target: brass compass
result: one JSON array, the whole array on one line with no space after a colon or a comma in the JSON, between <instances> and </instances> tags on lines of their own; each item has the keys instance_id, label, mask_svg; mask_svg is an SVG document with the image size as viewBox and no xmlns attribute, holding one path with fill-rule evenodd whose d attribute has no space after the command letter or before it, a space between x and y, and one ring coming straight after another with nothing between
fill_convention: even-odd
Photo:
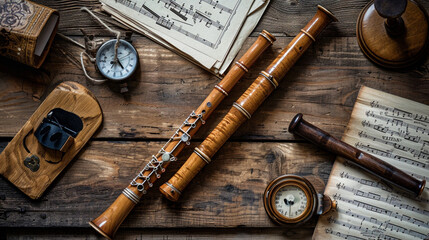
<instances>
[{"instance_id":1,"label":"brass compass","mask_svg":"<svg viewBox=\"0 0 429 240\"><path fill-rule=\"evenodd\" d=\"M336 208L336 202L331 200L329 197L316 192L316 191L312 184L306 178L295 175L284 175L275 179L269 183L264 193L264 207L269 217L275 222L279 224L286 225L291 227L299 225L309 221L314 215L321 215L331 210Z\"/></svg>"}]
</instances>

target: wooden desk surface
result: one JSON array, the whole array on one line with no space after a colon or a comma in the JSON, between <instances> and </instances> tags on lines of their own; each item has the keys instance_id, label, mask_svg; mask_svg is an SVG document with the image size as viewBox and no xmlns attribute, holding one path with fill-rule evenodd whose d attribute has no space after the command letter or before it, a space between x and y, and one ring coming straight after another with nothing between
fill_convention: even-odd
<instances>
[{"instance_id":1,"label":"wooden desk surface","mask_svg":"<svg viewBox=\"0 0 429 240\"><path fill-rule=\"evenodd\" d=\"M358 46L355 33L355 24L359 13L367 0L345 1L321 1L272 0L260 23L246 42L239 56L248 48L263 28L277 36L277 41L238 85L199 132L190 147L179 156L180 161L171 164L167 171L125 221L117 234L117 239L205 238L300 239L311 238L314 222L298 229L285 229L270 222L263 208L262 195L268 181L282 174L314 175L327 182L335 156L287 133L288 123L297 112L303 113L307 120L338 137L344 132L360 86L364 85L429 105L429 59L410 69L402 71L387 70L374 65L363 55ZM5 236L15 239L40 238L56 239L60 237L96 239L100 236L86 223L101 213L114 201L150 156L156 152L182 122L200 103L219 80L212 75L141 35L133 34L133 43L137 46L141 63L141 72L128 100L110 90L107 85L94 85L86 80L80 67L79 56L81 49L57 37L44 65L37 70L0 58L0 150L4 148L56 84L62 81L77 81L92 91L98 99L104 112L104 123L93 139L53 183L40 200L32 201L6 180L0 178L0 239ZM240 128L189 186L179 202L172 203L163 198L157 188L177 170L193 149L216 125L246 88L314 15L318 3L336 14L340 22L331 24L291 70L275 92L268 98L251 119ZM41 0L36 2L58 9L61 15L59 32L83 42L80 27L105 39L112 37L86 14L78 9L82 6L99 7L98 1L69 1ZM429 1L420 1L428 10Z\"/></svg>"}]
</instances>

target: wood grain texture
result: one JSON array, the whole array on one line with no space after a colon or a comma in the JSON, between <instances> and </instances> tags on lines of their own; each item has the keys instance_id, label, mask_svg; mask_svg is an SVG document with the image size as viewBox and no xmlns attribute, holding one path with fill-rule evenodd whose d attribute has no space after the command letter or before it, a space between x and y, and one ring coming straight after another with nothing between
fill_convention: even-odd
<instances>
[{"instance_id":1,"label":"wood grain texture","mask_svg":"<svg viewBox=\"0 0 429 240\"><path fill-rule=\"evenodd\" d=\"M396 7L397 14L386 19L389 12L385 8L378 9L375 3L379 3L379 6L388 6L389 0L384 4L377 2L372 1L368 3L362 11L357 21L357 38L364 54L370 59L376 63L389 68L403 68L413 64L423 57L427 55L427 50L429 38L429 20L424 8L418 3L412 0L408 0L403 3L401 8L400 6ZM380 11L386 11L388 12L382 14L387 14L382 17Z\"/></svg>"},{"instance_id":2,"label":"wood grain texture","mask_svg":"<svg viewBox=\"0 0 429 240\"><path fill-rule=\"evenodd\" d=\"M253 36L255 36L265 28L276 35L274 36L291 37L296 35L302 27L302 23L304 23L314 15L309 9L314 9L320 4L333 12L337 17L341 23L334 28L327 29L326 36L355 36L356 22L360 10L367 4L367 0L346 1L326 0L321 1L313 0L300 1L298 0L272 0L263 17L254 31ZM98 34L108 35L108 32L100 28L98 23L79 10L82 6L93 7L96 11L99 7L99 2L96 0L89 0L69 1L63 0L59 1L49 0L39 0L37 2L59 10L61 17L59 28L59 32L68 35L82 35L79 29L83 27ZM427 10L429 7L429 2L424 0L419 0ZM113 23L106 15L102 20L108 20Z\"/></svg>"},{"instance_id":3,"label":"wood grain texture","mask_svg":"<svg viewBox=\"0 0 429 240\"><path fill-rule=\"evenodd\" d=\"M232 108L215 128L201 144L195 150L191 156L168 182L160 187L160 191L170 200L176 201L191 180L195 177L205 164L210 163L213 156L246 120L251 118L258 108L264 101L278 86L278 81L282 80L283 78L314 41L317 36L333 21L336 21L335 17L329 12L323 8L318 7L317 11L313 17L301 31L282 51L272 62L265 71L260 74L251 85L240 97L234 104Z\"/></svg>"},{"instance_id":4,"label":"wood grain texture","mask_svg":"<svg viewBox=\"0 0 429 240\"><path fill-rule=\"evenodd\" d=\"M89 89L98 99L105 115L103 130L96 135L100 138L168 138L172 128L176 128L201 102L219 80L215 77L171 52L143 38L136 38L134 42L140 54L142 70L138 79L130 89L131 97L128 101L120 95L112 92L108 85L94 85L86 81L78 63L79 48L60 39L55 41L46 62L39 71L1 59L0 70L0 121L2 125L0 137L13 137L49 92L53 89L53 85L61 81L70 80L79 82ZM427 104L429 103L429 60L413 69L401 72L395 72L379 68L367 60L360 51L355 38L327 38L322 34L318 41L306 52L268 100L263 104L258 113L233 136L234 139L269 139L276 140L294 139L286 130L290 119L298 112L311 115L309 120L322 126L337 136L343 133L360 86L364 85ZM233 103L276 55L290 42L292 38L279 38L270 50L257 61L254 68L236 87L215 112L206 129L214 128ZM250 37L243 48L247 49L255 39ZM201 132L195 136L201 140L208 132ZM177 74L178 70L186 74Z\"/></svg>"},{"instance_id":5,"label":"wood grain texture","mask_svg":"<svg viewBox=\"0 0 429 240\"><path fill-rule=\"evenodd\" d=\"M84 146L102 123L102 111L95 97L86 89L82 85L71 82L64 82L57 86L52 92L38 108L0 155L0 174L6 178L17 187L32 199L36 199L40 197L46 189ZM37 129L42 124L42 120L53 110L58 108L74 114L82 121L82 127L75 138L69 139L70 147L63 153L49 149L40 144L35 135ZM24 164L26 158L31 158L38 167L34 170Z\"/></svg>"},{"instance_id":6,"label":"wood grain texture","mask_svg":"<svg viewBox=\"0 0 429 240\"><path fill-rule=\"evenodd\" d=\"M368 0L346 1L325 0L321 1L272 0L259 24L246 42L238 56L253 43L261 30L265 29L276 35L277 41L262 57L246 77L241 80L194 139L204 139L228 111L232 104L292 39L313 14L317 4L326 7L338 17L339 23L331 24L295 65L274 93L262 105L250 120L243 124L214 158L214 162L208 166L196 177L179 202L173 204L164 199L154 188L118 230L118 238L134 239L139 238L222 238L311 239L313 225L291 231L276 227L268 220L262 206L254 203L250 205L270 180L284 173L313 174L327 181L334 157L286 132L290 121L297 112L304 112L308 121L338 137L342 135L349 119L360 86L364 85L429 105L429 59L425 60L409 69L401 71L390 71L374 65L364 56L358 45L355 33L357 16ZM215 77L166 49L138 34L133 34L133 40L141 59L141 72L136 81L130 85L130 99L125 99L106 85L94 85L86 80L80 68L79 55L81 49L57 37L44 65L37 70L0 58L0 142L0 149L14 136L58 82L70 80L79 82L93 92L104 109L104 125L95 138L53 183L39 201L32 201L4 179L0 179L0 226L10 239L48 238L57 239L61 237L99 239L99 235L86 223L106 208L119 194L146 159L158 149L179 125L201 102L219 80ZM83 28L99 37L110 39L111 35L79 8L83 6L98 8L98 0L67 1L63 0L37 0L36 2L58 9L61 15L59 31L83 43L83 38L79 29ZM180 167L179 162L172 164L155 189ZM194 143L179 156L183 160L189 156ZM420 0L423 6L429 10L429 1ZM91 66L90 75L97 75ZM97 13L104 20L113 21Z\"/></svg>"},{"instance_id":7,"label":"wood grain texture","mask_svg":"<svg viewBox=\"0 0 429 240\"><path fill-rule=\"evenodd\" d=\"M270 239L276 240L285 239L310 239L312 234L312 229L310 228L289 229L281 228L261 228L257 229L253 228L249 229L243 228L221 229L208 228L170 229L161 230L154 228L141 230L135 229L120 229L117 234L123 239L143 239L156 240L175 239L182 240L203 239L203 240L216 238L228 240L241 239L261 240ZM30 229L6 229L5 232L7 239L14 240L32 240L45 239L49 240L64 239L78 240L82 239L95 240L100 238L94 234L92 229L66 228L53 229L48 232L38 228L32 228Z\"/></svg>"},{"instance_id":8,"label":"wood grain texture","mask_svg":"<svg viewBox=\"0 0 429 240\"><path fill-rule=\"evenodd\" d=\"M263 31L253 44L247 51L228 72L224 78L218 83L197 109L197 110L184 120L183 124L173 131L172 137L166 143L154 156L155 161L145 167L125 190L134 193L131 198L125 194L121 194L104 212L90 222L90 225L107 238L112 238L120 225L134 207L136 199L140 199L152 185L160 176L186 145L189 145L191 139L199 129L207 120L236 84L261 55L276 39L267 31ZM150 167L156 167L155 169Z\"/></svg>"},{"instance_id":9,"label":"wood grain texture","mask_svg":"<svg viewBox=\"0 0 429 240\"><path fill-rule=\"evenodd\" d=\"M256 143L234 142L225 145L214 158L213 163L207 166L194 180L180 200L175 203L170 203L156 190L161 183L162 179L155 184L154 191L150 191L134 209L121 226L125 228L151 228L188 227L207 228L262 227L276 227L269 220L264 211L262 200L262 195L268 182L282 174L316 175L326 182L329 175L329 171L334 159L333 155L315 148L311 144L287 143ZM31 201L7 181L0 181L0 227L76 227L89 228L88 221L101 212L116 199L124 187L128 185L130 176L136 174L136 166L142 165L150 154L158 149L164 142L91 141L60 177L54 183L39 200ZM171 164L165 175L165 180L177 170L180 164L176 162ZM197 145L192 143L190 148L186 148L179 157L183 159L190 155L192 148ZM119 240L122 235L116 235Z\"/></svg>"}]
</instances>

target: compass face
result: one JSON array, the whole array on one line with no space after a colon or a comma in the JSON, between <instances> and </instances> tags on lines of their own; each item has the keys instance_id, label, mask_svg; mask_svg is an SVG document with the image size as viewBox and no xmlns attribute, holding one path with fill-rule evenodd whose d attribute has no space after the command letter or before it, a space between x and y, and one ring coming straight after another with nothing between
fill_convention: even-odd
<instances>
[{"instance_id":1,"label":"compass face","mask_svg":"<svg viewBox=\"0 0 429 240\"><path fill-rule=\"evenodd\" d=\"M286 218L293 219L300 217L304 212L307 206L308 199L303 189L297 186L293 185L285 185L279 189L276 193L275 198L275 210Z\"/></svg>"},{"instance_id":2,"label":"compass face","mask_svg":"<svg viewBox=\"0 0 429 240\"><path fill-rule=\"evenodd\" d=\"M136 49L128 42L124 40L120 40L117 55L117 59L114 58L115 53L115 49L116 39L113 39L106 42L101 46L97 52L96 57L96 65L101 74L105 77L110 80L120 81L125 80L133 75L137 68L138 62L138 55Z\"/></svg>"},{"instance_id":3,"label":"compass face","mask_svg":"<svg viewBox=\"0 0 429 240\"><path fill-rule=\"evenodd\" d=\"M302 177L294 175L283 175L270 182L267 187L264 194L264 206L268 215L274 222L290 226L295 226L307 222L315 214L317 205L317 194L314 188L308 180Z\"/></svg>"}]
</instances>

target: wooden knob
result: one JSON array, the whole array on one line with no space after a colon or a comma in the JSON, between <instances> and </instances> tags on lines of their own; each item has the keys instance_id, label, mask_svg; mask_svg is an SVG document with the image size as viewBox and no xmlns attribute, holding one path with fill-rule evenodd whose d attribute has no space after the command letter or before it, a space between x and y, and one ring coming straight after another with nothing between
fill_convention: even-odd
<instances>
[{"instance_id":1,"label":"wooden knob","mask_svg":"<svg viewBox=\"0 0 429 240\"><path fill-rule=\"evenodd\" d=\"M408 0L374 0L374 7L377 12L381 17L386 18L385 25L386 30L389 35L393 37L403 35L405 32L405 25L403 20L400 16L405 12L407 5Z\"/></svg>"},{"instance_id":2,"label":"wooden knob","mask_svg":"<svg viewBox=\"0 0 429 240\"><path fill-rule=\"evenodd\" d=\"M383 17L384 18L397 18L399 17L405 12L407 4L407 0L375 0L374 2L374 6L379 15Z\"/></svg>"},{"instance_id":3,"label":"wooden knob","mask_svg":"<svg viewBox=\"0 0 429 240\"><path fill-rule=\"evenodd\" d=\"M428 54L426 51L429 45L428 41L429 37L428 30L428 16L424 7L414 0L372 0L362 9L357 22L357 36L359 45L365 55L374 62L382 66L390 68L403 68L408 67L417 62Z\"/></svg>"}]
</instances>

